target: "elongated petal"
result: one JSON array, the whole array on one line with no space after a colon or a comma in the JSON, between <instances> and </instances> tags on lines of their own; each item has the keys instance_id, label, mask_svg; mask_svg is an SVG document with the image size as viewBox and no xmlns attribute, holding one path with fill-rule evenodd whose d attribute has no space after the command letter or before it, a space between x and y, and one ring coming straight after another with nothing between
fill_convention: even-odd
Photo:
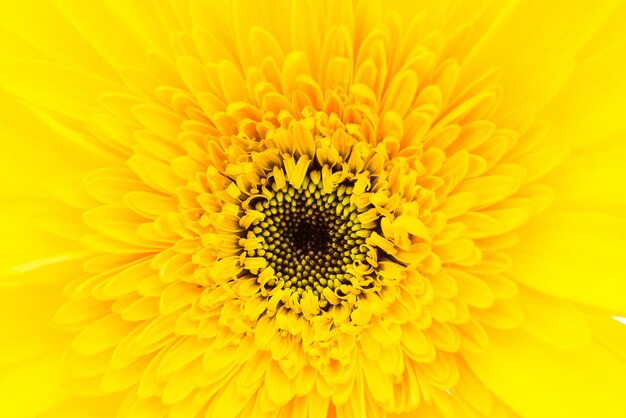
<instances>
[{"instance_id":1,"label":"elongated petal","mask_svg":"<svg viewBox=\"0 0 626 418\"><path fill-rule=\"evenodd\" d=\"M616 362L616 358L600 346L593 344L573 352L563 352L542 344L537 340L522 332L505 333L491 333L489 347L484 353L477 355L465 355L468 364L480 379L497 395L519 412L528 416L557 415L584 416L598 414L609 417L619 417L626 413L626 404L621 396L620 382L626 370L626 366Z\"/></svg>"},{"instance_id":2,"label":"elongated petal","mask_svg":"<svg viewBox=\"0 0 626 418\"><path fill-rule=\"evenodd\" d=\"M512 252L515 261L509 274L517 280L531 287L549 294L581 303L600 307L618 312L624 312L626 308L623 296L626 291L626 283L623 279L625 272L621 251L624 245L626 223L615 216L587 212L561 211L553 211L543 215L523 230L519 245Z\"/></svg>"}]
</instances>

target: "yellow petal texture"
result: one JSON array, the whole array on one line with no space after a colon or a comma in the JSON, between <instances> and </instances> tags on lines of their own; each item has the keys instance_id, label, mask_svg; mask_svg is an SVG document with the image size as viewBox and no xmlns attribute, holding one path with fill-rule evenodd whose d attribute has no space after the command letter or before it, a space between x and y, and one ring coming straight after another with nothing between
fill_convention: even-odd
<instances>
[{"instance_id":1,"label":"yellow petal texture","mask_svg":"<svg viewBox=\"0 0 626 418\"><path fill-rule=\"evenodd\" d=\"M564 209L582 209L593 211L609 212L619 215L625 204L623 199L624 194L624 172L622 164L626 155L626 150L621 139L623 135L623 130L607 136L594 146L581 147L579 151L572 154L568 160L546 178L546 182L559 192L556 196L555 206Z\"/></svg>"},{"instance_id":2,"label":"yellow petal texture","mask_svg":"<svg viewBox=\"0 0 626 418\"><path fill-rule=\"evenodd\" d=\"M519 244L514 251L515 262L510 275L524 284L544 292L577 302L607 309L619 313L625 310L623 295L626 290L625 284L622 278L626 272L621 261L621 250L624 246L625 221L615 216L590 212L555 211L543 215L522 231ZM547 252L541 255L530 249L539 246Z\"/></svg>"},{"instance_id":3,"label":"yellow petal texture","mask_svg":"<svg viewBox=\"0 0 626 418\"><path fill-rule=\"evenodd\" d=\"M624 108L625 2L460 1L298 0L52 1L32 0L0 4L0 80L1 186L0 332L6 342L0 350L0 416L54 418L96 416L124 418L275 417L623 417L626 407L620 392L626 365L626 327L612 317L626 314L623 253L625 247Z\"/></svg>"},{"instance_id":4,"label":"yellow petal texture","mask_svg":"<svg viewBox=\"0 0 626 418\"><path fill-rule=\"evenodd\" d=\"M506 14L502 15L472 50L465 65L477 65L488 56L493 65L502 68L503 78L508 81L524 81L530 85L530 91L522 92L526 85L510 86L511 92L524 95L528 94L540 104L546 93L555 94L554 89L565 83L566 79L558 79L546 78L546 72L561 74L560 68L568 63L607 19L619 3L608 1L592 8L583 2L572 3L566 7L561 3L555 2L548 5L540 1L518 1L510 5ZM532 25L532 30L523 29Z\"/></svg>"},{"instance_id":5,"label":"yellow petal texture","mask_svg":"<svg viewBox=\"0 0 626 418\"><path fill-rule=\"evenodd\" d=\"M553 123L555 138L573 145L582 146L596 143L610 135L624 130L624 122L620 110L624 105L624 87L620 77L621 73L618 66L613 64L615 57L620 56L626 51L626 46L623 41L609 45L585 58L575 70L570 81L556 99L544 110L544 114L555 122ZM594 72L594 68L603 68L601 78Z\"/></svg>"},{"instance_id":6,"label":"yellow petal texture","mask_svg":"<svg viewBox=\"0 0 626 418\"><path fill-rule=\"evenodd\" d=\"M623 363L618 367L616 357L598 345L592 345L583 350L571 352L556 351L522 332L518 332L505 335L495 331L491 337L490 348L480 355L468 355L467 359L471 367L495 393L524 416L547 416L564 414L574 416L584 416L598 414L609 417L623 416L626 410L626 406L620 394L619 382L624 371ZM589 404L588 399L594 399L593 404ZM587 361L580 361L582 355ZM529 393L533 396L522 396Z\"/></svg>"},{"instance_id":7,"label":"yellow petal texture","mask_svg":"<svg viewBox=\"0 0 626 418\"><path fill-rule=\"evenodd\" d=\"M30 417L35 416L52 408L63 400L68 394L68 389L62 355L56 354L54 355L44 355L30 359L26 362L2 367L2 373L0 381L0 386L5 396L2 408L4 414L17 417ZM36 399L31 395L37 394Z\"/></svg>"}]
</instances>

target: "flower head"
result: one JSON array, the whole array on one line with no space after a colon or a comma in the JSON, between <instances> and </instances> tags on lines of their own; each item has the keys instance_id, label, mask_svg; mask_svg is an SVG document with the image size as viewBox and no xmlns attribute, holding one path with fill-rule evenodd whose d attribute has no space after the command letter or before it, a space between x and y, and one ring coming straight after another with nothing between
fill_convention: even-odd
<instances>
[{"instance_id":1,"label":"flower head","mask_svg":"<svg viewBox=\"0 0 626 418\"><path fill-rule=\"evenodd\" d=\"M626 313L616 250L624 241L623 202L613 195L590 201L596 187L621 170L615 155L623 156L622 118L576 114L578 104L599 101L583 89L624 49L624 37L614 33L625 6L567 6L568 16L540 2L471 2L388 5L373 1L220 2L192 0L149 4L106 0L90 5L61 1L43 5L50 17L36 30L5 21L12 55L29 59L0 63L0 83L8 112L7 128L27 145L10 145L27 164L6 162L12 192L23 191L12 223L9 245L19 240L6 269L7 298L28 303L9 305L9 315L37 314L19 318L43 340L17 339L24 353L7 355L13 375L30 382L33 369L50 368L52 377L33 386L43 394L31 405L22 401L32 393L15 385L16 400L1 406L11 416L64 417L102 406L102 416L236 417L583 416L624 416L626 404L613 394L625 370L624 328L610 317ZM553 21L537 23L548 32L534 31L529 23L557 11ZM605 76L623 91L620 71ZM37 228L23 229L35 217L47 236ZM600 264L599 276L590 291L588 282ZM611 128L595 131L584 124L597 123ZM580 166L590 164L592 182ZM562 26L571 37L563 42Z\"/></svg>"}]
</instances>

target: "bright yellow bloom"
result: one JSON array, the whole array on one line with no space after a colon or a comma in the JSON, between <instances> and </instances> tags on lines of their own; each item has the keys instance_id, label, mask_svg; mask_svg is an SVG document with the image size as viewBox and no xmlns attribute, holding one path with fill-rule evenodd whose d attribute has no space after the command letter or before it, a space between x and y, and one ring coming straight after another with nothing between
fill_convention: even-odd
<instances>
[{"instance_id":1,"label":"bright yellow bloom","mask_svg":"<svg viewBox=\"0 0 626 418\"><path fill-rule=\"evenodd\" d=\"M505 1L216 1L30 0L0 4L0 102L2 106L2 255L0 259L0 417L82 418L305 417L626 417L626 328L611 317L626 314L626 175L626 78L625 2Z\"/></svg>"}]
</instances>

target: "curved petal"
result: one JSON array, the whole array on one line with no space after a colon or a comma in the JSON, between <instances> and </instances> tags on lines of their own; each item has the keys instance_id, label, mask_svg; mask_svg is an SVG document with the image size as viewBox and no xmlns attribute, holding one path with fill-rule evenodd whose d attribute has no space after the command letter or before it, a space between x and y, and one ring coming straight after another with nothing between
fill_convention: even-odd
<instances>
[{"instance_id":1,"label":"curved petal","mask_svg":"<svg viewBox=\"0 0 626 418\"><path fill-rule=\"evenodd\" d=\"M546 2L539 0L508 2L510 12L503 16L479 41L463 64L463 74L470 75L477 73L474 69L484 68L485 63L502 69L503 86L507 86L509 97L542 102L540 98L553 93L553 87L562 85L566 79L553 80L549 83L536 83L532 86L533 79L541 78L545 74L560 72L593 35L600 29L617 5L619 1L606 1L591 7L587 2L575 3L563 1ZM540 90L548 87L552 92ZM529 82L534 89L528 90Z\"/></svg>"},{"instance_id":2,"label":"curved petal","mask_svg":"<svg viewBox=\"0 0 626 418\"><path fill-rule=\"evenodd\" d=\"M121 403L126 395L124 393L94 398L92 397L82 397L74 396L70 397L39 415L36 418L82 418L92 416L96 410L98 415L104 417L115 417Z\"/></svg>"},{"instance_id":3,"label":"curved petal","mask_svg":"<svg viewBox=\"0 0 626 418\"><path fill-rule=\"evenodd\" d=\"M490 346L481 354L464 354L465 358L471 368L476 374L493 392L523 416L534 417L586 417L597 416L618 418L626 415L626 399L623 395L623 377L626 372L626 364L598 345L592 344L582 349L573 351L562 351L549 346L521 331L505 333L494 330L490 335Z\"/></svg>"},{"instance_id":4,"label":"curved petal","mask_svg":"<svg viewBox=\"0 0 626 418\"><path fill-rule=\"evenodd\" d=\"M514 263L509 273L511 277L528 286L554 296L589 305L600 307L616 313L626 312L626 279L626 263L624 263L623 251L626 246L626 220L615 216L588 212L550 210L534 220L520 231L520 243L510 251Z\"/></svg>"},{"instance_id":5,"label":"curved petal","mask_svg":"<svg viewBox=\"0 0 626 418\"><path fill-rule=\"evenodd\" d=\"M60 403L68 396L69 387L61 353L42 356L17 364L0 368L0 391L2 395L2 402L0 402L0 416L23 418L33 418Z\"/></svg>"},{"instance_id":6,"label":"curved petal","mask_svg":"<svg viewBox=\"0 0 626 418\"><path fill-rule=\"evenodd\" d=\"M0 61L20 59L44 59L71 66L76 66L91 73L106 77L115 79L117 76L114 70L80 35L67 21L52 2L44 2L37 0L26 0L18 2L0 2L0 28L10 34L13 39L3 37L2 47L3 51ZM12 39L29 48L16 50L11 49L14 44Z\"/></svg>"},{"instance_id":7,"label":"curved petal","mask_svg":"<svg viewBox=\"0 0 626 418\"><path fill-rule=\"evenodd\" d=\"M623 209L626 208L626 171L623 164L626 160L626 129L607 137L602 142L583 148L571 157L548 176L541 181L550 186L555 192L555 206L562 209L581 209L596 211L623 213Z\"/></svg>"},{"instance_id":8,"label":"curved petal","mask_svg":"<svg viewBox=\"0 0 626 418\"><path fill-rule=\"evenodd\" d=\"M620 42L615 44L599 53L579 62L571 78L565 87L551 103L545 109L540 112L539 116L550 121L552 125L551 138L558 143L571 146L582 146L594 144L608 136L626 129L626 119L623 112L626 107L626 80L623 75L624 71L623 57L626 53L626 35L619 36Z\"/></svg>"}]
</instances>

